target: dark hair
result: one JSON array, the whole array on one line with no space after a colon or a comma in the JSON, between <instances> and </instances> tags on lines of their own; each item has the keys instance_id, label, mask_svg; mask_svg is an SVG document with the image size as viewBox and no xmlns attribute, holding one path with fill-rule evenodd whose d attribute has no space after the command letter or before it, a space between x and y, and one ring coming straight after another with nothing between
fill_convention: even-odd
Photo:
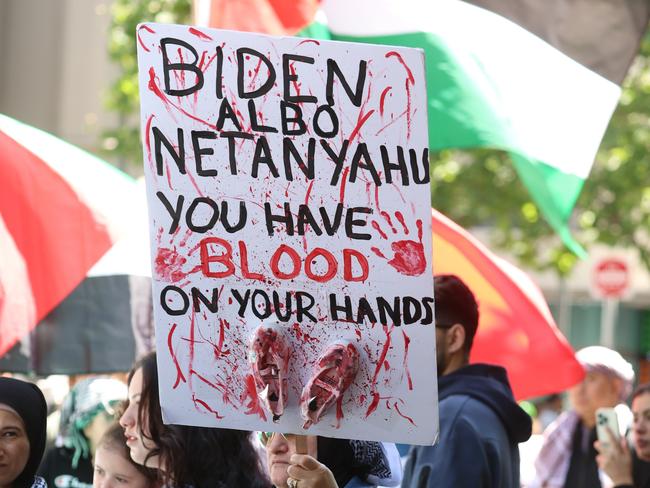
<instances>
[{"instance_id":1,"label":"dark hair","mask_svg":"<svg viewBox=\"0 0 650 488\"><path fill-rule=\"evenodd\" d=\"M650 383L645 383L637 386L632 395L632 397L631 401L644 394L650 394Z\"/></svg>"},{"instance_id":2,"label":"dark hair","mask_svg":"<svg viewBox=\"0 0 650 488\"><path fill-rule=\"evenodd\" d=\"M464 282L454 275L434 275L434 282L435 314L437 324L450 325L458 323L462 325L465 331L465 340L463 348L466 355L468 355L471 349L478 325L478 316L479 318L478 306L473 293L465 284Z\"/></svg>"},{"instance_id":3,"label":"dark hair","mask_svg":"<svg viewBox=\"0 0 650 488\"><path fill-rule=\"evenodd\" d=\"M166 470L160 473L163 484L167 486L202 488L239 487L265 487L269 485L260 464L259 458L250 440L250 432L231 429L210 428L178 425L165 425L162 420L159 397L158 378L156 363L156 354L153 352L138 360L129 374L128 382L130 383L135 372L141 368L143 377L143 384L138 412L138 420L140 425L148 424L149 434L148 438L157 445L148 454L145 462L153 456L159 456L161 464ZM143 423L145 416L147 421Z\"/></svg>"},{"instance_id":4,"label":"dark hair","mask_svg":"<svg viewBox=\"0 0 650 488\"><path fill-rule=\"evenodd\" d=\"M124 458L132 464L147 480L149 486L154 486L158 478L157 471L134 462L130 455L130 450L126 444L125 439L125 432L123 427L119 423L115 422L108 427L97 444L96 451L101 447L116 451Z\"/></svg>"}]
</instances>

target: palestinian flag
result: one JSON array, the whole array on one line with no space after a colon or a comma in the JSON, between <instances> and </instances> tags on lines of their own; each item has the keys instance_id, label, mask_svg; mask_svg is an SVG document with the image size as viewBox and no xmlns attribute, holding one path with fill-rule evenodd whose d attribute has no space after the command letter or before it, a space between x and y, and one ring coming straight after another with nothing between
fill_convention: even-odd
<instances>
[{"instance_id":1,"label":"palestinian flag","mask_svg":"<svg viewBox=\"0 0 650 488\"><path fill-rule=\"evenodd\" d=\"M132 326L139 320L135 304L146 300L145 312L151 306L148 264L147 225L144 195L134 180L107 163L47 133L0 115L0 358L0 370L35 372L42 374L105 371L128 368L135 356L134 347L129 347L119 340L127 336L133 344ZM139 225L144 231L144 258L131 243L138 206L143 209ZM147 270L139 274L132 264L138 260L145 264Z\"/></svg>"},{"instance_id":2,"label":"palestinian flag","mask_svg":"<svg viewBox=\"0 0 650 488\"><path fill-rule=\"evenodd\" d=\"M571 237L567 223L583 184L589 173L601 140L620 95L620 85L637 51L640 39L646 28L650 11L649 3L632 0L567 1L563 0L434 0L324 0L301 0L293 2L278 0L195 0L195 17L198 24L213 27L281 34L301 35L339 40L419 47L425 50L428 92L429 136L431 149L486 147L508 151L520 176L541 211L569 248L581 256L585 252Z\"/></svg>"}]
</instances>

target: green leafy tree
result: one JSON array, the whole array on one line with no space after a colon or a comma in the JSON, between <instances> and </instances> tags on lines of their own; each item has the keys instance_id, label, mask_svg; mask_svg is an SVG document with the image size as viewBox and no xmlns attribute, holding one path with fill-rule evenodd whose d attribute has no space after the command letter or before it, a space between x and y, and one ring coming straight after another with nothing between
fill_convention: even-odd
<instances>
[{"instance_id":1,"label":"green leafy tree","mask_svg":"<svg viewBox=\"0 0 650 488\"><path fill-rule=\"evenodd\" d=\"M643 261L650 270L650 115L650 36L645 37L638 56L626 80L620 102L606 133L594 167L578 200L571 225L576 236L586 247L597 242L612 245L632 246L638 248ZM543 218L519 178L507 155L499 151L487 150L465 151L447 150L431 154L432 202L435 207L465 227L489 226L493 246L509 251L524 265L539 269L553 269L561 274L569 273L578 258L566 249ZM107 101L108 108L119 115L119 126L103 134L103 148L133 174L142 174L142 152L139 133L139 104L136 53L136 24L147 21L189 23L191 9L190 0L114 0L109 47L111 59L120 67L120 75L110 88Z\"/></svg>"},{"instance_id":2,"label":"green leafy tree","mask_svg":"<svg viewBox=\"0 0 650 488\"><path fill-rule=\"evenodd\" d=\"M116 160L121 168L135 175L142 175L142 149L140 140L139 123L140 109L139 105L138 78L136 47L136 26L142 22L153 22L187 24L191 19L191 0L115 0L112 6L112 17L108 47L110 58L119 68L120 75L111 85L106 98L106 109L118 114L118 126L102 133L102 147L111 159Z\"/></svg>"}]
</instances>

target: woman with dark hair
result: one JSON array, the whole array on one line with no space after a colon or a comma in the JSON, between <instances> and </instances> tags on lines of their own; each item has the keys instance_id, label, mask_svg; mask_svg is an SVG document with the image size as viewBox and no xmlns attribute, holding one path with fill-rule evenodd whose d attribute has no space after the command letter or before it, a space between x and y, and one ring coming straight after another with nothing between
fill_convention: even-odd
<instances>
[{"instance_id":1,"label":"woman with dark hair","mask_svg":"<svg viewBox=\"0 0 650 488\"><path fill-rule=\"evenodd\" d=\"M119 422L125 430L126 443L130 449L131 458L138 463L158 470L161 482L167 487L192 488L268 487L269 483L264 475L256 451L251 443L250 432L236 430L163 424L160 406L157 369L155 353L150 353L135 364L129 375L128 384L128 405Z\"/></svg>"},{"instance_id":2,"label":"woman with dark hair","mask_svg":"<svg viewBox=\"0 0 650 488\"><path fill-rule=\"evenodd\" d=\"M399 454L394 444L329 438L320 436L306 436L307 454L296 454L296 436L292 434L282 434L262 432L259 439L266 448L269 475L275 488L348 488L384 486L399 486L402 473Z\"/></svg>"},{"instance_id":3,"label":"woman with dark hair","mask_svg":"<svg viewBox=\"0 0 650 488\"><path fill-rule=\"evenodd\" d=\"M650 488L650 382L637 387L633 394L632 401L633 424L632 429L632 440L633 450L628 445L628 441L624 436L617 442L612 442L607 448L596 441L595 446L599 453L597 457L598 465L611 479L616 488Z\"/></svg>"},{"instance_id":4,"label":"woman with dark hair","mask_svg":"<svg viewBox=\"0 0 650 488\"><path fill-rule=\"evenodd\" d=\"M34 384L10 378L0 377L0 488L43 488L47 486L42 478L34 476L44 453L46 438L46 429L47 407L45 399L39 388Z\"/></svg>"}]
</instances>

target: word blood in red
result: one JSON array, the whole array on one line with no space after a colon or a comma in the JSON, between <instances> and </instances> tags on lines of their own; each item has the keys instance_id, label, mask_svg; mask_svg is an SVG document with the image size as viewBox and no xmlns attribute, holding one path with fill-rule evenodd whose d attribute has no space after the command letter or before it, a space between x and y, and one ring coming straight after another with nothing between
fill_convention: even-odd
<instances>
[{"instance_id":1,"label":"word blood in red","mask_svg":"<svg viewBox=\"0 0 650 488\"><path fill-rule=\"evenodd\" d=\"M271 273L275 278L283 280L294 280L302 271L307 279L320 283L324 283L333 279L339 271L339 259L331 252L322 248L315 248L303 258L296 250L285 244L281 244L272 254L268 264ZM224 278L235 275L236 263L232 245L224 239L215 237L201 239L200 246L201 269L204 276L212 278ZM342 252L343 268L342 272L344 281L351 282L363 282L368 278L369 270L368 260L362 253L354 249L344 248ZM263 273L251 272L249 267L248 250L245 242L238 240L238 247L239 267L243 278L266 282L266 278ZM220 267L215 271L214 266Z\"/></svg>"}]
</instances>

